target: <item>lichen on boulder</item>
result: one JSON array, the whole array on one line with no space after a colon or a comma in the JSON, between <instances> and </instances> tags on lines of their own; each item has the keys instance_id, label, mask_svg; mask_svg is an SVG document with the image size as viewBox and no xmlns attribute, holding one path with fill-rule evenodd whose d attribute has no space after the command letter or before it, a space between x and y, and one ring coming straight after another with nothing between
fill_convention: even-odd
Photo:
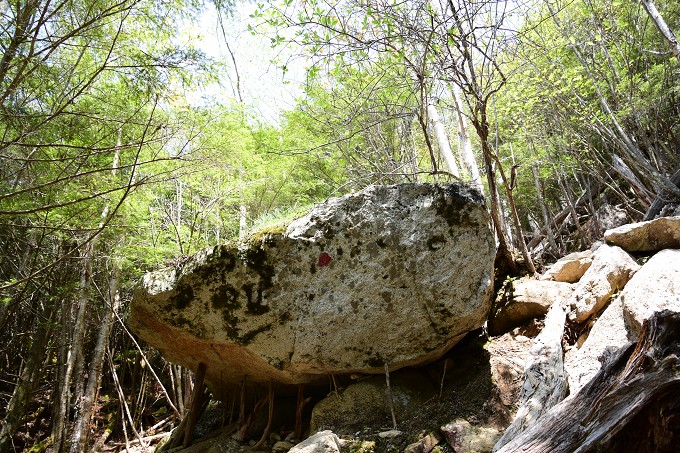
<instances>
[{"instance_id":1,"label":"lichen on boulder","mask_svg":"<svg viewBox=\"0 0 680 453\"><path fill-rule=\"evenodd\" d=\"M223 385L239 382L246 374L251 382L275 381L290 384L324 381L329 374L360 373L383 373L385 362L393 369L430 362L440 357L467 333L483 324L489 312L495 248L482 195L462 185L403 184L388 186L376 186L317 205L305 216L291 222L286 231L258 235L236 246L215 246L192 257L182 265L146 274L135 290L128 324L141 338L159 350L169 360L195 370L199 362L207 363L206 382L218 399Z\"/></svg>"}]
</instances>

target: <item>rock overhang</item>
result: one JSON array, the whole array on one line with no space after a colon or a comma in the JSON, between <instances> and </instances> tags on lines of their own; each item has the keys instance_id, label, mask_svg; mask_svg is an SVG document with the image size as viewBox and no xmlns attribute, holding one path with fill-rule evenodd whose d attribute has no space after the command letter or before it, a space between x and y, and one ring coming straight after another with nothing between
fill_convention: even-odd
<instances>
[{"instance_id":1,"label":"rock overhang","mask_svg":"<svg viewBox=\"0 0 680 453\"><path fill-rule=\"evenodd\" d=\"M221 245L204 250L177 267L146 274L134 293L129 324L140 337L159 350L169 360L196 370L198 363L207 363L207 382L214 391L223 385L240 381L246 374L251 381L266 382L271 379L286 384L324 382L329 374L383 372L385 362L393 369L435 361L467 333L483 324L489 311L495 246L482 196L476 191L461 185L404 184L391 186L372 186L360 192L331 199L290 223L286 231L258 234L237 246Z\"/></svg>"}]
</instances>

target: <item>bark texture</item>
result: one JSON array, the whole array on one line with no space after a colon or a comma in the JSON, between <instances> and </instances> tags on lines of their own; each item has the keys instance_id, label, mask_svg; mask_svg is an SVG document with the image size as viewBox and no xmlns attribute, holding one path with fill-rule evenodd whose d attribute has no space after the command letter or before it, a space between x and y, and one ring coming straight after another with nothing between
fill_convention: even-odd
<instances>
[{"instance_id":1,"label":"bark texture","mask_svg":"<svg viewBox=\"0 0 680 453\"><path fill-rule=\"evenodd\" d=\"M624 348L578 393L564 400L541 418L535 424L503 446L498 453L523 452L544 452L637 451L671 452L676 451L680 429L680 418L677 413L680 399L680 314L664 310L645 322L637 344Z\"/></svg>"}]
</instances>

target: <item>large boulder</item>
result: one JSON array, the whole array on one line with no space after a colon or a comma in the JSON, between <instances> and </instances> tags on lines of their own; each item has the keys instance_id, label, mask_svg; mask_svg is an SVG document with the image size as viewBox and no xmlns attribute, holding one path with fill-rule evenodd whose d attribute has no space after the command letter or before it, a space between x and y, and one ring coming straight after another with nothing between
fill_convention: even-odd
<instances>
[{"instance_id":1,"label":"large boulder","mask_svg":"<svg viewBox=\"0 0 680 453\"><path fill-rule=\"evenodd\" d=\"M668 249L659 252L649 259L628 283L620 295L623 305L623 311L627 324L635 336L639 334L644 320L651 318L654 313L665 310L680 312L680 249Z\"/></svg>"},{"instance_id":2,"label":"large boulder","mask_svg":"<svg viewBox=\"0 0 680 453\"><path fill-rule=\"evenodd\" d=\"M664 217L653 220L629 224L625 225L606 231L604 237L607 242L618 246L628 251L655 251L670 248L680 248L680 217Z\"/></svg>"},{"instance_id":3,"label":"large boulder","mask_svg":"<svg viewBox=\"0 0 680 453\"><path fill-rule=\"evenodd\" d=\"M603 244L596 251L591 265L578 282L573 295L570 300L571 312L569 317L579 323L586 321L589 317L605 308L611 296L617 291L622 289L640 267L631 256L619 247Z\"/></svg>"},{"instance_id":4,"label":"large boulder","mask_svg":"<svg viewBox=\"0 0 680 453\"><path fill-rule=\"evenodd\" d=\"M218 398L226 397L218 391L225 385L240 382L246 374L249 382L278 382L286 384L326 382L328 374L383 373L386 362L391 370L436 360L470 331L483 325L489 312L495 246L482 196L477 191L458 185L405 184L389 186L373 186L354 194L328 200L285 228L256 235L241 244L211 247L177 266L144 275L133 296L129 325L141 338L159 350L169 360L195 370L201 361L207 365L206 382Z\"/></svg>"}]
</instances>

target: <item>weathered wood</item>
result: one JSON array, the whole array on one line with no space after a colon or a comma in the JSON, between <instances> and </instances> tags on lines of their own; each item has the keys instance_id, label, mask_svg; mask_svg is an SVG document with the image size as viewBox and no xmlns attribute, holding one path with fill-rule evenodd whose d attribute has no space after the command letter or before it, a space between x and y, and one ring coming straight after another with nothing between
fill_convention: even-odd
<instances>
[{"instance_id":1,"label":"weathered wood","mask_svg":"<svg viewBox=\"0 0 680 453\"><path fill-rule=\"evenodd\" d=\"M195 427L199 417L203 410L203 401L205 389L204 379L205 377L207 368L205 363L199 363L198 368L195 375L195 379L190 411L187 415L188 420L186 426L182 445L184 448L188 447L193 439Z\"/></svg>"},{"instance_id":2,"label":"weathered wood","mask_svg":"<svg viewBox=\"0 0 680 453\"><path fill-rule=\"evenodd\" d=\"M545 319L545 325L540 334L534 339L525 368L525 379L520 396L519 407L514 420L496 444L495 449L499 449L535 423L541 416L567 396L568 392L568 386L563 364L563 356L562 339L566 318L566 312L559 299L551 307Z\"/></svg>"},{"instance_id":3,"label":"weathered wood","mask_svg":"<svg viewBox=\"0 0 680 453\"><path fill-rule=\"evenodd\" d=\"M637 344L623 348L580 392L564 400L541 418L532 426L503 446L498 453L523 452L529 453L540 452L562 453L600 451L643 451L666 452L676 451L680 421L677 408L680 402L680 314L664 310L645 322Z\"/></svg>"},{"instance_id":4,"label":"weathered wood","mask_svg":"<svg viewBox=\"0 0 680 453\"><path fill-rule=\"evenodd\" d=\"M269 442L269 437L271 433L274 415L274 384L272 380L270 380L268 390L268 421L260 439L251 449L255 451L259 449L264 445Z\"/></svg>"},{"instance_id":5,"label":"weathered wood","mask_svg":"<svg viewBox=\"0 0 680 453\"><path fill-rule=\"evenodd\" d=\"M304 396L304 384L298 384L297 393L296 411L295 416L295 420L294 439L301 439L302 435L303 422Z\"/></svg>"},{"instance_id":6,"label":"weathered wood","mask_svg":"<svg viewBox=\"0 0 680 453\"><path fill-rule=\"evenodd\" d=\"M644 216L642 220L645 221L652 220L660 213L663 208L669 201L673 199L671 195L665 192L660 193L650 206ZM671 176L670 181L678 187L680 188L680 168Z\"/></svg>"},{"instance_id":7,"label":"weathered wood","mask_svg":"<svg viewBox=\"0 0 680 453\"><path fill-rule=\"evenodd\" d=\"M604 187L604 185L598 183L593 187L589 188L574 202L573 207L576 208L582 205L592 197L598 195ZM559 229L561 224L565 221L570 214L572 207L569 206L558 213L552 220L550 226L555 232ZM544 228L540 230L539 234L532 239L528 244L527 247L531 250L535 249L544 239L548 229Z\"/></svg>"}]
</instances>

